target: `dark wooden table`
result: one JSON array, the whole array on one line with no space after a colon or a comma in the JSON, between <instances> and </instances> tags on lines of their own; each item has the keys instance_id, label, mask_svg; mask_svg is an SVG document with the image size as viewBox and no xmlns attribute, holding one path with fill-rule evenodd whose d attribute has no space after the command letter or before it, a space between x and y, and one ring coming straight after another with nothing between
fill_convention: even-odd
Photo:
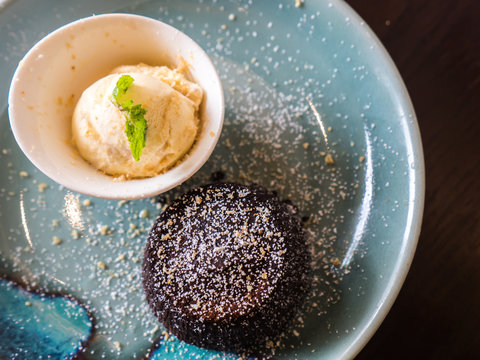
<instances>
[{"instance_id":1,"label":"dark wooden table","mask_svg":"<svg viewBox=\"0 0 480 360\"><path fill-rule=\"evenodd\" d=\"M426 198L422 231L413 263L403 288L385 321L357 359L480 359L480 0L348 0L349 4L361 15L377 34L391 55L404 79L415 108L422 136L426 169Z\"/></svg>"}]
</instances>

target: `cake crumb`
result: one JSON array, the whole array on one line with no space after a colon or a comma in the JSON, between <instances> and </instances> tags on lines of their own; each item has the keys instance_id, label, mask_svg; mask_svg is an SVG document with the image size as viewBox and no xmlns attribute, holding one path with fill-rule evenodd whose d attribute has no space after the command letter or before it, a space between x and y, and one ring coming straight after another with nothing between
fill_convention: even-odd
<instances>
[{"instance_id":1,"label":"cake crumb","mask_svg":"<svg viewBox=\"0 0 480 360\"><path fill-rule=\"evenodd\" d=\"M42 193L48 188L48 185L44 183L40 183L39 185L38 183L38 190L41 194Z\"/></svg>"},{"instance_id":2,"label":"cake crumb","mask_svg":"<svg viewBox=\"0 0 480 360\"><path fill-rule=\"evenodd\" d=\"M109 232L109 227L106 225L104 225L100 227L100 231L101 235L105 235L104 236L108 234Z\"/></svg>"},{"instance_id":3,"label":"cake crumb","mask_svg":"<svg viewBox=\"0 0 480 360\"><path fill-rule=\"evenodd\" d=\"M53 221L52 219L51 228L52 231L59 227L60 223L61 222L57 219L54 219Z\"/></svg>"},{"instance_id":4,"label":"cake crumb","mask_svg":"<svg viewBox=\"0 0 480 360\"><path fill-rule=\"evenodd\" d=\"M91 201L90 199L86 199L81 203L85 206L89 206L91 205Z\"/></svg>"},{"instance_id":5,"label":"cake crumb","mask_svg":"<svg viewBox=\"0 0 480 360\"><path fill-rule=\"evenodd\" d=\"M303 7L304 1L305 0L295 0L295 7L298 8Z\"/></svg>"},{"instance_id":6,"label":"cake crumb","mask_svg":"<svg viewBox=\"0 0 480 360\"><path fill-rule=\"evenodd\" d=\"M331 154L326 154L325 159L325 163L328 165L334 165L335 163L335 162Z\"/></svg>"},{"instance_id":7,"label":"cake crumb","mask_svg":"<svg viewBox=\"0 0 480 360\"><path fill-rule=\"evenodd\" d=\"M53 236L52 240L52 244L57 245L59 245L63 242L62 241L59 237L55 236Z\"/></svg>"},{"instance_id":8,"label":"cake crumb","mask_svg":"<svg viewBox=\"0 0 480 360\"><path fill-rule=\"evenodd\" d=\"M101 261L98 261L97 263L97 267L101 268L99 269L105 270L107 268L106 264Z\"/></svg>"},{"instance_id":9,"label":"cake crumb","mask_svg":"<svg viewBox=\"0 0 480 360\"><path fill-rule=\"evenodd\" d=\"M365 156L360 156L359 159L360 162L364 162L365 160Z\"/></svg>"},{"instance_id":10,"label":"cake crumb","mask_svg":"<svg viewBox=\"0 0 480 360\"><path fill-rule=\"evenodd\" d=\"M29 301L26 301L25 304L26 306L30 306L33 304Z\"/></svg>"},{"instance_id":11,"label":"cake crumb","mask_svg":"<svg viewBox=\"0 0 480 360\"><path fill-rule=\"evenodd\" d=\"M24 171L20 171L19 173L20 177L25 178L27 178L29 176L28 172Z\"/></svg>"}]
</instances>

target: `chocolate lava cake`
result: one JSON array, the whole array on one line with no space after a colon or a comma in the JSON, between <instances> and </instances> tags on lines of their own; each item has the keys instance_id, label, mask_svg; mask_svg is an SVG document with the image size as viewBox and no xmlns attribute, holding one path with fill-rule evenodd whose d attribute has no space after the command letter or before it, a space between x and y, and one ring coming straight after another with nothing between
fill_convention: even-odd
<instances>
[{"instance_id":1,"label":"chocolate lava cake","mask_svg":"<svg viewBox=\"0 0 480 360\"><path fill-rule=\"evenodd\" d=\"M231 351L241 354L257 354L267 348L281 333L295 314L308 287L309 257L304 233L293 206L281 201L275 194L259 186L247 186L230 183L217 183L194 189L173 202L157 219L149 235L143 259L143 284L147 300L153 312L169 331L180 339L197 346L223 351Z\"/></svg>"}]
</instances>

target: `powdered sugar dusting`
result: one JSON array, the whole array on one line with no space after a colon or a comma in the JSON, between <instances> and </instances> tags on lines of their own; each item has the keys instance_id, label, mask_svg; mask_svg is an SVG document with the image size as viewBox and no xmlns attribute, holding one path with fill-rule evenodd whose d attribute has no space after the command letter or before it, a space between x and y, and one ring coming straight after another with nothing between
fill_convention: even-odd
<instances>
[{"instance_id":1,"label":"powdered sugar dusting","mask_svg":"<svg viewBox=\"0 0 480 360\"><path fill-rule=\"evenodd\" d=\"M3 236L0 250L1 272L35 288L74 294L88 305L96 321L96 335L84 354L91 358L142 358L157 341L164 329L151 314L144 299L141 283L141 259L146 238L156 216L174 199L193 187L211 182L212 178L248 184L257 183L278 192L280 199L290 201L299 209L311 251L313 283L308 299L294 323L294 329L287 332L283 344L273 344L280 354L300 348L320 349L325 338L311 340L311 332L338 335L337 325L329 313L342 298L343 281L351 270L341 262L350 243L357 207L364 191L365 140L354 134L374 133L370 138L381 156L400 151L378 136L369 115L376 106L369 93L357 94L342 87L341 77L356 79L358 85L373 75L372 68L357 60L357 50L345 39L334 53L324 53L319 57L325 64L315 62L321 50L333 41L328 29L320 32L321 24L329 20L325 12L306 14L309 5L296 9L295 18L284 32L275 32L284 25L273 17L294 7L294 2L283 4L274 14L256 11L266 3L236 5L205 0L187 9L174 2L164 3L147 2L126 10L156 16L190 34L211 54L222 80L226 98L226 114L224 130L215 152L198 174L180 187L156 199L122 202L86 198L69 192L48 180L22 157L9 131L6 111L2 116L2 151L0 158L3 180L0 195ZM7 28L12 35L0 57L10 62L13 56L20 57L29 48L24 33ZM324 121L329 148L307 99L311 101ZM393 188L393 179L403 168L391 169L387 188ZM23 194L25 224L18 213L20 194ZM304 44L296 51L287 47L304 40L312 43L311 49ZM353 250L361 259L366 250L361 241ZM356 285L349 296L361 296L366 290ZM180 343L174 348L177 354L184 354L186 347ZM262 272L252 285L252 289L263 281ZM388 214L382 217L386 227L391 220ZM209 250L220 254L224 249L219 246ZM404 202L392 202L389 206L397 208ZM377 160L373 168L383 166L384 161ZM356 264L354 270L361 274L365 271ZM373 191L384 191L378 183ZM79 10L75 5L70 12L77 14ZM205 14L217 14L204 21ZM29 230L30 246L24 234ZM337 23L329 23L327 27L334 29ZM204 353L203 358L218 356Z\"/></svg>"},{"instance_id":2,"label":"powdered sugar dusting","mask_svg":"<svg viewBox=\"0 0 480 360\"><path fill-rule=\"evenodd\" d=\"M293 201L303 219L312 253L313 287L303 315L304 324L296 320L296 327L300 337L293 335L288 338L295 342L302 337L302 328L312 319L325 316L330 305L340 298L337 284L349 269L336 266L347 240L342 233L342 224L357 192L362 190L359 154L336 154L334 140L330 153L335 161L335 166L325 163L326 149L313 115L304 99L279 93L262 79L247 69L218 56L215 61L226 90L226 115L223 133L215 152L199 173L180 187L157 199L122 202L85 198L71 193L51 182L26 162L12 162L12 156L18 156L18 150L12 143L13 139L5 138L3 153L0 160L10 187L0 194L0 198L7 208L18 208L18 196L23 191L26 219L34 249L30 249L23 235L23 226L4 214L2 220L8 221L4 228L8 230L8 250L2 250L3 272L10 274L24 283L49 290L72 293L87 303L96 319L96 336L85 352L90 356L113 354L142 354L157 339L162 328L153 317L146 305L141 288L140 275L141 258L146 237L155 216L165 205L192 187L210 182L213 174L221 174L225 181L260 184L278 192L281 199ZM62 240L59 245L52 244L53 235ZM136 324L126 329L123 324ZM29 176L18 175L25 170ZM122 346L113 346L114 341Z\"/></svg>"}]
</instances>

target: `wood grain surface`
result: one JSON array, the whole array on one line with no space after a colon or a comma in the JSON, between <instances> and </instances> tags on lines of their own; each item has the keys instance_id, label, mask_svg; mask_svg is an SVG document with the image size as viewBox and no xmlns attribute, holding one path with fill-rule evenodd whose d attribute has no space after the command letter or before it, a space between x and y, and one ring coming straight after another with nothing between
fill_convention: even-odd
<instances>
[{"instance_id":1,"label":"wood grain surface","mask_svg":"<svg viewBox=\"0 0 480 360\"><path fill-rule=\"evenodd\" d=\"M422 231L413 263L405 283L393 307L382 325L356 359L480 359L480 0L347 0L349 4L359 13L379 37L393 58L406 84L416 111L423 141L426 170L426 198Z\"/></svg>"}]
</instances>

